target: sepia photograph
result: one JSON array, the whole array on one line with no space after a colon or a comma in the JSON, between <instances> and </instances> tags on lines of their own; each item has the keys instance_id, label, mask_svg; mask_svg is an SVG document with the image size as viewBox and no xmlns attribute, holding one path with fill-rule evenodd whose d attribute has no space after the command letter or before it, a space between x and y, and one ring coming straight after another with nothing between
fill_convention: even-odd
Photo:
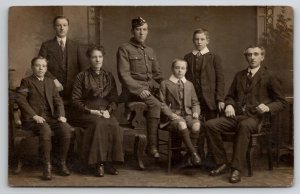
<instances>
[{"instance_id":1,"label":"sepia photograph","mask_svg":"<svg viewBox=\"0 0 300 194\"><path fill-rule=\"evenodd\" d=\"M269 5L261 6L82 6L10 6L8 15L8 186L13 187L105 187L180 188L246 188L293 187L294 181L294 7Z\"/></svg>"}]
</instances>

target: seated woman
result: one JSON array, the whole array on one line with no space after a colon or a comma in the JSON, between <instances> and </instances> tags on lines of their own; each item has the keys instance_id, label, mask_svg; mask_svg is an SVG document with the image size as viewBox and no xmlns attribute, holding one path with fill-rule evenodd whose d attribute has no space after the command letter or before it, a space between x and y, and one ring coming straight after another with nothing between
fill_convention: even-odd
<instances>
[{"instance_id":1,"label":"seated woman","mask_svg":"<svg viewBox=\"0 0 300 194\"><path fill-rule=\"evenodd\" d=\"M74 82L72 97L72 102L74 109L72 116L73 124L85 129L81 147L81 152L80 154L82 161L88 165L95 167L96 176L103 177L105 173L117 175L118 171L113 167L112 162L123 162L123 155L122 140L120 128L116 119L113 115L113 112L116 108L116 102L118 97L117 90L114 78L112 74L102 69L104 52L104 48L99 46L90 46L87 51L87 56L90 62L90 68L78 74Z\"/></svg>"}]
</instances>

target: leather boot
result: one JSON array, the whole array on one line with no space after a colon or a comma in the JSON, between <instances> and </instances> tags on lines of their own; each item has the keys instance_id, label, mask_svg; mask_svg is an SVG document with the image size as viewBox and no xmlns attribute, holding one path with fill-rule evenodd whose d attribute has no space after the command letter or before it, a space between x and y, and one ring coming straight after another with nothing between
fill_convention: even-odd
<instances>
[{"instance_id":1,"label":"leather boot","mask_svg":"<svg viewBox=\"0 0 300 194\"><path fill-rule=\"evenodd\" d=\"M147 123L147 130L148 146L147 153L150 157L159 158L160 156L157 147L157 139L158 129L159 119L155 118L148 118Z\"/></svg>"},{"instance_id":2,"label":"leather boot","mask_svg":"<svg viewBox=\"0 0 300 194\"><path fill-rule=\"evenodd\" d=\"M40 138L40 143L42 151L43 156L43 160L44 164L43 174L42 178L45 180L51 180L52 178L52 167L50 161L52 160L50 160L51 144L51 140L41 139Z\"/></svg>"},{"instance_id":3,"label":"leather boot","mask_svg":"<svg viewBox=\"0 0 300 194\"><path fill-rule=\"evenodd\" d=\"M60 155L60 172L62 176L69 176L71 174L67 166L66 165L66 159L67 157L70 144L70 138L63 138L61 142L60 141L61 146Z\"/></svg>"},{"instance_id":4,"label":"leather boot","mask_svg":"<svg viewBox=\"0 0 300 194\"><path fill-rule=\"evenodd\" d=\"M46 180L51 180L52 178L52 167L50 162L47 162L44 167L43 174L43 179Z\"/></svg>"},{"instance_id":5,"label":"leather boot","mask_svg":"<svg viewBox=\"0 0 300 194\"><path fill-rule=\"evenodd\" d=\"M187 129L180 130L180 133L182 137L182 139L190 154L192 164L196 166L200 165L201 164L201 160L198 154L197 153L195 148L193 144L192 143L189 133L188 129L186 128Z\"/></svg>"},{"instance_id":6,"label":"leather boot","mask_svg":"<svg viewBox=\"0 0 300 194\"><path fill-rule=\"evenodd\" d=\"M63 162L61 162L60 165L60 172L62 176L69 176L71 174L67 166L65 161Z\"/></svg>"}]
</instances>

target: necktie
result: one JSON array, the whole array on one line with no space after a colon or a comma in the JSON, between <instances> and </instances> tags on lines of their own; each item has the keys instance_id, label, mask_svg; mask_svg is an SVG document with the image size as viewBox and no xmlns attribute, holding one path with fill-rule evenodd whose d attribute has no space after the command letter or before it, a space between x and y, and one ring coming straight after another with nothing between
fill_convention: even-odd
<instances>
[{"instance_id":1,"label":"necktie","mask_svg":"<svg viewBox=\"0 0 300 194\"><path fill-rule=\"evenodd\" d=\"M183 91L184 93L183 89L184 91L184 86L182 80L178 80L177 86L178 84L179 95L180 99L183 99Z\"/></svg>"},{"instance_id":2,"label":"necktie","mask_svg":"<svg viewBox=\"0 0 300 194\"><path fill-rule=\"evenodd\" d=\"M61 39L59 43L61 51L64 52L64 46L65 48L63 40Z\"/></svg>"},{"instance_id":3,"label":"necktie","mask_svg":"<svg viewBox=\"0 0 300 194\"><path fill-rule=\"evenodd\" d=\"M252 80L252 72L249 70L247 74L247 86L248 88L251 84Z\"/></svg>"}]
</instances>

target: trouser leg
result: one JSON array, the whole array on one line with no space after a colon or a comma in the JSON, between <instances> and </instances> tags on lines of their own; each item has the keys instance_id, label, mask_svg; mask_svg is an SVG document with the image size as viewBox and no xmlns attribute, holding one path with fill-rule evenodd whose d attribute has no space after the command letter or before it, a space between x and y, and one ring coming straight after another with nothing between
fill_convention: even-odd
<instances>
[{"instance_id":1,"label":"trouser leg","mask_svg":"<svg viewBox=\"0 0 300 194\"><path fill-rule=\"evenodd\" d=\"M246 157L246 154L251 136L251 134L255 131L257 126L258 120L255 118L249 117L251 118L247 118L240 120L242 121L238 121L238 124L236 128L236 138L234 144L232 161L231 162L231 167L240 171L242 170L242 164Z\"/></svg>"}]
</instances>

